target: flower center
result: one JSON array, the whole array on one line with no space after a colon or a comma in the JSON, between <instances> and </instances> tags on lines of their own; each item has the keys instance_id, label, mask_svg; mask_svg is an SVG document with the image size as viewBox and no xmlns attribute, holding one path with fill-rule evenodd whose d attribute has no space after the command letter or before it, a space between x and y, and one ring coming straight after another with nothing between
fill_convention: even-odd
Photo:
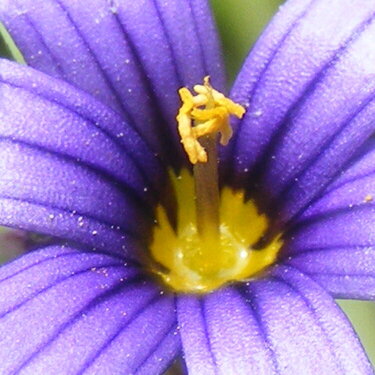
<instances>
[{"instance_id":1,"label":"flower center","mask_svg":"<svg viewBox=\"0 0 375 375\"><path fill-rule=\"evenodd\" d=\"M245 111L243 107L229 99L212 87L209 82L209 77L204 77L204 84L194 86L195 96L186 88L179 89L182 105L177 116L178 128L181 138L181 142L193 166L193 176L184 169L179 177L171 176L177 200L177 228L172 227L163 206L159 205L156 210L157 224L154 230L152 243L150 249L153 258L152 267L153 272L161 276L165 283L177 291L189 293L202 293L211 291L230 281L247 279L258 273L274 262L282 242L278 237L262 249L255 249L254 245L259 242L268 229L268 220L264 215L260 215L253 201L244 201L244 192L233 191L225 187L220 194L218 184L218 171L216 145L218 132L221 136L220 141L223 145L227 144L232 134L229 119L231 114L241 119Z\"/></svg>"},{"instance_id":2,"label":"flower center","mask_svg":"<svg viewBox=\"0 0 375 375\"><path fill-rule=\"evenodd\" d=\"M198 231L194 204L192 204L195 192L193 176L186 170L182 170L180 177L173 176L172 181L175 189L178 206L177 217L177 229L172 229L163 206L159 205L156 210L157 222L153 234L153 240L150 248L151 254L155 262L152 271L160 276L166 284L175 291L189 293L204 293L212 291L229 282L249 279L258 274L268 266L275 262L278 252L283 244L279 236L260 250L252 247L259 241L268 229L268 221L265 215L259 214L256 206L253 201L244 202L244 192L224 188L221 193L219 210L220 216L219 236L203 240Z\"/></svg>"}]
</instances>

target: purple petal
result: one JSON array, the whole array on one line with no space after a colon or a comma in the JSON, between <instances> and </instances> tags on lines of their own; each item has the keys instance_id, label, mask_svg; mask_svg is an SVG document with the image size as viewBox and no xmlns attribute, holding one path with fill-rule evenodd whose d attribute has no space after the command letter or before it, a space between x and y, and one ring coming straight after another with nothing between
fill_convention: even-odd
<instances>
[{"instance_id":1,"label":"purple petal","mask_svg":"<svg viewBox=\"0 0 375 375\"><path fill-rule=\"evenodd\" d=\"M5 2L0 8L0 16L30 65L50 74L63 79L87 91L124 115L126 119L134 123L155 151L165 155L176 153L177 139L175 118L179 103L177 91L182 85L192 85L202 81L205 75L210 74L214 83L219 86L223 86L223 70L214 26L206 1L190 0L176 0L166 3L160 0L120 1L99 0L84 2L69 0L37 0ZM169 144L174 141L174 150Z\"/></svg>"},{"instance_id":2,"label":"purple petal","mask_svg":"<svg viewBox=\"0 0 375 375\"><path fill-rule=\"evenodd\" d=\"M147 147L144 142L136 132L115 113L88 95L59 80L54 79L32 69L0 59L1 119L1 136L18 140L40 146L55 152L60 152L91 165L123 183L142 191L142 195L147 197L146 191L153 189L156 196L163 182L163 170L159 161ZM13 126L9 126L10 121Z\"/></svg>"},{"instance_id":3,"label":"purple petal","mask_svg":"<svg viewBox=\"0 0 375 375\"><path fill-rule=\"evenodd\" d=\"M304 373L335 374L372 374L371 368L355 334L345 317L331 298L318 285L302 274L291 269L279 267L269 279L248 283L244 286L231 287L201 299L186 297L179 300L178 307L179 324L181 325L181 337L187 363L189 374L234 374L238 375L257 374L300 374Z\"/></svg>"},{"instance_id":4,"label":"purple petal","mask_svg":"<svg viewBox=\"0 0 375 375\"><path fill-rule=\"evenodd\" d=\"M185 358L190 375L232 374L243 375L252 373L257 374L274 374L275 366L272 352L268 347L260 330L256 318L253 314L251 308L242 297L240 293L233 288L227 288L201 298L193 296L179 297L177 305L179 324L181 328L181 336Z\"/></svg>"},{"instance_id":5,"label":"purple petal","mask_svg":"<svg viewBox=\"0 0 375 375\"><path fill-rule=\"evenodd\" d=\"M32 253L0 269L0 323L1 327L0 350L1 366L4 373L24 372L29 374L54 373L64 374L97 373L99 365L102 374L112 374L135 373L147 364L152 374L161 373L179 351L179 336L173 335L176 325L173 298L161 296L159 290L139 275L138 269L121 258L106 254L82 252L73 248L49 247ZM157 349L159 356L154 356Z\"/></svg>"},{"instance_id":6,"label":"purple petal","mask_svg":"<svg viewBox=\"0 0 375 375\"><path fill-rule=\"evenodd\" d=\"M287 263L292 265L309 275L327 290L336 298L362 299L365 300L375 300L375 272L374 268L375 260L375 246L339 246L335 248L308 249L297 255L292 257Z\"/></svg>"},{"instance_id":7,"label":"purple petal","mask_svg":"<svg viewBox=\"0 0 375 375\"><path fill-rule=\"evenodd\" d=\"M260 321L278 360L279 366L287 374L304 372L300 370L307 367L311 373L338 374L373 374L373 370L365 355L357 337L345 316L333 300L321 287L306 276L292 268L282 267L277 267L272 273L269 280L260 281L250 285L248 289L255 308L259 315Z\"/></svg>"},{"instance_id":8,"label":"purple petal","mask_svg":"<svg viewBox=\"0 0 375 375\"><path fill-rule=\"evenodd\" d=\"M126 125L116 114L82 92L77 91L69 85L17 64L0 61L0 125L1 159L0 201L1 211L0 220L2 224L70 239L91 246L122 251L124 235L139 236L144 240L151 220L150 203L155 201L165 178L165 173L158 161L133 130Z\"/></svg>"},{"instance_id":9,"label":"purple petal","mask_svg":"<svg viewBox=\"0 0 375 375\"><path fill-rule=\"evenodd\" d=\"M370 176L374 174L375 148L375 138L371 138L364 146L350 164L327 188L324 192L323 198L328 193L333 190L348 182L359 180L360 178ZM308 210L301 216L308 215L310 211ZM367 194L371 194L370 190Z\"/></svg>"},{"instance_id":10,"label":"purple petal","mask_svg":"<svg viewBox=\"0 0 375 375\"><path fill-rule=\"evenodd\" d=\"M316 0L312 1L291 1L284 6L259 41L253 52L249 56L237 80L232 93L234 99L249 106L244 118L237 126L236 137L232 143L231 166L235 183L250 189L256 187L265 197L265 209L280 217L280 222L285 222L299 213L312 199L318 195L351 159L375 129L374 115L375 111L375 67L372 62L375 58L375 50L372 46L375 33L375 6L373 2L364 2L359 0L335 1Z\"/></svg>"},{"instance_id":11,"label":"purple petal","mask_svg":"<svg viewBox=\"0 0 375 375\"><path fill-rule=\"evenodd\" d=\"M361 157L331 185L323 196L318 200L301 216L297 225L287 236L289 238L284 249L284 256L289 264L293 265L312 277L338 298L375 299L375 235L374 231L375 213L375 145L372 140L365 156Z\"/></svg>"},{"instance_id":12,"label":"purple petal","mask_svg":"<svg viewBox=\"0 0 375 375\"><path fill-rule=\"evenodd\" d=\"M199 299L195 297L180 298L177 305L181 336L189 373L193 375L218 374L222 375L227 374L245 375L250 374L296 374L315 373L331 375L336 374L373 374L369 364L358 340L348 321L329 295L320 287L306 276L290 268L278 267L268 279L255 281L241 286L231 287Z\"/></svg>"}]
</instances>

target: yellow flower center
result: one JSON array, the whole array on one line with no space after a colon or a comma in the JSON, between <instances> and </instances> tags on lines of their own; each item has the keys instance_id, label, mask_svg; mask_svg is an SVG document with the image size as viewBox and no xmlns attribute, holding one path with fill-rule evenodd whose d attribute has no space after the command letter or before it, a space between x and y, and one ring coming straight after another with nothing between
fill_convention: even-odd
<instances>
[{"instance_id":1,"label":"yellow flower center","mask_svg":"<svg viewBox=\"0 0 375 375\"><path fill-rule=\"evenodd\" d=\"M204 77L204 84L194 86L195 96L186 88L181 88L179 92L182 103L177 116L178 130L181 137L181 142L193 166L193 176L186 170L182 170L179 176L171 176L177 200L177 228L172 227L164 208L161 204L156 208L157 224L154 229L150 250L152 258L152 271L157 274L175 291L187 293L204 293L212 291L229 282L250 279L275 261L282 244L280 235L261 249L253 248L267 232L269 224L267 218L259 213L253 201L244 201L244 191L234 191L228 188L219 191L216 143L217 133L221 134L220 143L226 145L232 134L229 119L231 115L241 118L245 112L244 108L214 89L209 82L209 77Z\"/></svg>"},{"instance_id":2,"label":"yellow flower center","mask_svg":"<svg viewBox=\"0 0 375 375\"><path fill-rule=\"evenodd\" d=\"M264 235L268 227L268 221L265 215L260 215L253 201L244 202L244 193L240 191L234 191L228 188L224 188L221 194L220 205L220 214L221 222L219 230L219 238L202 239L198 234L194 203L194 181L192 175L184 169L179 177L172 177L172 181L175 188L178 206L177 219L178 224L176 232L171 226L165 211L161 204L157 208L157 222L153 234L153 240L150 248L152 257L159 266L153 266L153 272L158 274L169 287L178 292L193 293L204 293L212 291L229 282L249 279L258 274L268 266L275 262L278 252L283 244L279 236L261 250L252 248Z\"/></svg>"}]
</instances>

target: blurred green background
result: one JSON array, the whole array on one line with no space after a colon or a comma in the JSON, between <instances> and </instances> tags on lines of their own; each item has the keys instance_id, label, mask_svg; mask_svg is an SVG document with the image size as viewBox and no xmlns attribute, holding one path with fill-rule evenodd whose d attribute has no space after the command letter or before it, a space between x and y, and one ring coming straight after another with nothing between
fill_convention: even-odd
<instances>
[{"instance_id":1,"label":"blurred green background","mask_svg":"<svg viewBox=\"0 0 375 375\"><path fill-rule=\"evenodd\" d=\"M249 49L255 41L263 28L282 2L278 0L211 0L211 2L218 25L224 50L225 61L227 68L229 82L233 80L243 61ZM362 341L373 364L375 365L375 303L370 302L348 301L339 301L339 303L351 320ZM8 258L17 254L19 246L21 246L23 239L21 233L12 233L11 235L0 228L0 262L4 261ZM9 43L8 38L5 36L7 43L0 37L0 55L16 59L21 62L21 57Z\"/></svg>"}]
</instances>

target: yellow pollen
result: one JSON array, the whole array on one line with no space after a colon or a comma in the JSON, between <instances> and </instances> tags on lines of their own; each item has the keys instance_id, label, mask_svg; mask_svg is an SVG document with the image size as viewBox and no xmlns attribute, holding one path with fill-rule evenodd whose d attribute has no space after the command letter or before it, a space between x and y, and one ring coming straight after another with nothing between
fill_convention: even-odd
<instances>
[{"instance_id":1,"label":"yellow pollen","mask_svg":"<svg viewBox=\"0 0 375 375\"><path fill-rule=\"evenodd\" d=\"M177 116L178 128L182 143L191 163L195 164L199 162L203 163L207 162L207 154L203 146L199 143L198 138L209 135L220 133L220 142L223 146L227 144L232 135L232 130L229 121L229 116L233 115L241 119L246 110L240 105L234 102L212 87L209 81L209 76L205 76L203 85L195 85L193 89L196 93L195 97L186 87L180 89L179 93L182 103Z\"/></svg>"},{"instance_id":2,"label":"yellow pollen","mask_svg":"<svg viewBox=\"0 0 375 375\"><path fill-rule=\"evenodd\" d=\"M160 205L156 209L157 223L154 229L150 250L154 263L151 267L153 273L158 275L172 290L184 293L206 293L216 289L227 283L235 281L245 281L255 277L276 261L277 255L282 245L281 235L260 249L253 247L267 231L269 224L267 217L259 213L254 201L244 201L244 191L234 191L229 188L224 188L220 197L220 220L219 237L203 241L198 232L194 204L191 204L194 196L194 181L192 176L187 170L182 170L181 175L177 177L173 175L171 179L175 189L178 207L177 214L178 223L176 232L171 226L164 208Z\"/></svg>"},{"instance_id":3,"label":"yellow pollen","mask_svg":"<svg viewBox=\"0 0 375 375\"><path fill-rule=\"evenodd\" d=\"M373 197L371 194L370 194L366 195L366 196L364 200L366 203L371 202L372 202L374 198Z\"/></svg>"}]
</instances>

